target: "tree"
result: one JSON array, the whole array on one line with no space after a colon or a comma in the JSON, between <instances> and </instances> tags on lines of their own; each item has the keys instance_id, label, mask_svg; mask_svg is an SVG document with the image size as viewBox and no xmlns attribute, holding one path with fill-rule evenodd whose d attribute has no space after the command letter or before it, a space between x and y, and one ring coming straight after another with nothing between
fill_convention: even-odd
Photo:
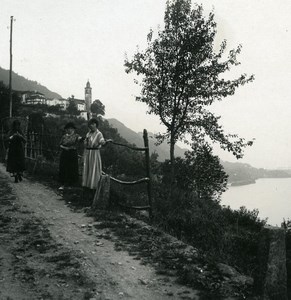
<instances>
[{"instance_id":1,"label":"tree","mask_svg":"<svg viewBox=\"0 0 291 300\"><path fill-rule=\"evenodd\" d=\"M39 112L34 112L30 113L29 117L28 130L31 131L39 133L41 133L43 129L44 125L44 119L45 113L41 111L37 111Z\"/></svg>"},{"instance_id":2,"label":"tree","mask_svg":"<svg viewBox=\"0 0 291 300\"><path fill-rule=\"evenodd\" d=\"M66 110L67 110L67 112L71 115L80 115L80 111L79 111L77 106L74 100L75 99L70 99L69 102L69 104Z\"/></svg>"},{"instance_id":3,"label":"tree","mask_svg":"<svg viewBox=\"0 0 291 300\"><path fill-rule=\"evenodd\" d=\"M9 117L10 104L9 89L3 82L4 81L0 81L0 108L1 106L0 115L0 119L7 117ZM21 104L21 98L16 91L12 91L12 115L14 116L18 116Z\"/></svg>"},{"instance_id":4,"label":"tree","mask_svg":"<svg viewBox=\"0 0 291 300\"><path fill-rule=\"evenodd\" d=\"M164 20L164 29L158 31L157 37L153 40L153 31L151 30L147 38L148 44L146 50L142 52L137 51L131 60L125 59L126 73L135 72L143 77L140 84L142 88L141 95L137 100L146 103L148 107L148 113L158 115L162 124L166 126L166 132L159 135L160 142L166 139L170 144L170 158L172 174L172 179L174 178L175 162L174 147L177 141L186 141L186 137L190 135L192 142L204 142L207 136L211 142L218 142L222 148L231 152L238 158L243 157L243 148L253 143L233 134L226 134L218 121L220 117L215 115L207 109L214 101L219 101L228 96L233 95L238 87L252 81L255 77L244 74L232 80L222 78L222 75L232 67L238 65L237 56L241 50L241 45L230 51L227 58L222 58L227 46L226 41L221 42L219 53L214 53L214 41L216 33L216 25L213 12L209 14L208 18L204 17L202 6L197 5L192 9L190 0L169 0L167 2Z\"/></svg>"},{"instance_id":5,"label":"tree","mask_svg":"<svg viewBox=\"0 0 291 300\"><path fill-rule=\"evenodd\" d=\"M225 172L223 167L220 162L218 156L213 155L211 147L207 144L199 145L193 147L192 151L186 151L184 159L179 157L175 159L175 169L177 170L175 178L177 187L183 190L195 191L199 197L205 197L218 200L222 192L226 190L228 176ZM163 165L164 182L169 182L168 176L170 167L167 160Z\"/></svg>"},{"instance_id":6,"label":"tree","mask_svg":"<svg viewBox=\"0 0 291 300\"><path fill-rule=\"evenodd\" d=\"M91 105L90 109L93 114L93 115L98 116L96 115L100 115L104 116L105 114L105 107L99 99L96 99Z\"/></svg>"},{"instance_id":7,"label":"tree","mask_svg":"<svg viewBox=\"0 0 291 300\"><path fill-rule=\"evenodd\" d=\"M47 106L46 110L47 110L48 113L58 114L62 114L65 112L63 112L60 104L56 104L58 105Z\"/></svg>"}]
</instances>

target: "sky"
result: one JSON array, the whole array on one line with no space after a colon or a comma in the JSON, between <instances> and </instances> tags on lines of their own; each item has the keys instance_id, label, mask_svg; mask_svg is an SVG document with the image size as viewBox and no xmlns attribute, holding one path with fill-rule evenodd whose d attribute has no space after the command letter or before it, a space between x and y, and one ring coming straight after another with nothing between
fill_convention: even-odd
<instances>
[{"instance_id":1,"label":"sky","mask_svg":"<svg viewBox=\"0 0 291 300\"><path fill-rule=\"evenodd\" d=\"M107 118L116 118L134 131L141 132L144 128L153 133L165 130L157 117L146 114L147 108L143 103L136 102L134 97L139 95L139 89L133 82L134 76L125 73L124 63L125 53L130 59L138 47L142 50L146 48L146 37L151 28L156 33L160 24L162 28L166 0L1 0L0 21L0 38L1 42L0 63L1 68L9 69L9 50L10 16L14 16L13 29L13 71L26 78L36 81L65 98L73 95L77 98L84 99L84 90L87 80L91 82L93 100L100 99L105 106ZM291 35L291 0L206 0L194 2L204 5L205 17L213 9L217 28L216 48L225 38L228 43L228 51L242 44L242 51L238 58L241 64L230 74L234 76L243 73L254 74L255 78L253 82L239 88L235 95L213 105L212 111L221 116L221 123L226 133L235 133L248 140L255 139L254 145L246 149L244 158L240 161L261 168L291 168ZM237 161L231 154L215 149L216 153L224 160Z\"/></svg>"}]
</instances>

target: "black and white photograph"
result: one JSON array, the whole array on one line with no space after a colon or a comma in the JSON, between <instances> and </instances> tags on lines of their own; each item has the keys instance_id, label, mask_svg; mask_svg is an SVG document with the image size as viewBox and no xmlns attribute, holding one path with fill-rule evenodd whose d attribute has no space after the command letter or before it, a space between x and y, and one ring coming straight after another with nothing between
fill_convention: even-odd
<instances>
[{"instance_id":1,"label":"black and white photograph","mask_svg":"<svg viewBox=\"0 0 291 300\"><path fill-rule=\"evenodd\" d=\"M64 0L1 0L0 21L0 300L164 300L168 299L195 300L291 300L291 4L290 0Z\"/></svg>"}]
</instances>

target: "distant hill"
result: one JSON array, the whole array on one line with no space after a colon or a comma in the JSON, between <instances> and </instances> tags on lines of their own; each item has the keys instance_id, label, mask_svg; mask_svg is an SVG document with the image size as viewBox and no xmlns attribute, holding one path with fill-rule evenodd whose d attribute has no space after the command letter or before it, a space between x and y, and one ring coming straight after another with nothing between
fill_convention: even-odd
<instances>
[{"instance_id":1,"label":"distant hill","mask_svg":"<svg viewBox=\"0 0 291 300\"><path fill-rule=\"evenodd\" d=\"M236 163L221 161L222 164L226 173L229 175L228 182L234 185L240 185L252 183L255 183L255 180L261 178L284 178L291 177L290 170L270 170L262 168L255 168L248 164L235 162Z\"/></svg>"},{"instance_id":2,"label":"distant hill","mask_svg":"<svg viewBox=\"0 0 291 300\"><path fill-rule=\"evenodd\" d=\"M43 86L36 81L34 81L27 79L22 76L21 76L14 72L12 72L12 89L15 91L37 91L43 94L48 98L62 98L62 96L54 92L50 91L47 87ZM9 84L9 70L6 70L0 67L0 81L3 81L4 84L8 86Z\"/></svg>"},{"instance_id":3,"label":"distant hill","mask_svg":"<svg viewBox=\"0 0 291 300\"><path fill-rule=\"evenodd\" d=\"M132 130L127 127L122 123L116 119L111 118L113 119L107 119L107 120L111 126L117 129L120 135L124 138L130 143L134 144L139 147L140 147L144 146L143 137L143 133L138 133ZM158 159L159 161L163 161L167 159L169 159L169 145L165 142L158 146L155 145L156 140L153 133L149 132L148 131L150 153L156 152L158 155ZM179 157L184 157L184 152L187 150L176 146L175 149L175 155L176 157L181 156Z\"/></svg>"}]
</instances>

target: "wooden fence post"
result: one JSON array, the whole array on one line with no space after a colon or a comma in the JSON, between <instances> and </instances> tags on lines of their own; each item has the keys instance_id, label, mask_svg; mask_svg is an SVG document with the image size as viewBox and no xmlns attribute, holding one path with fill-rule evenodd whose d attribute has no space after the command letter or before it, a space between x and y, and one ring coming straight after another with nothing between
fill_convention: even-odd
<instances>
[{"instance_id":1,"label":"wooden fence post","mask_svg":"<svg viewBox=\"0 0 291 300\"><path fill-rule=\"evenodd\" d=\"M144 143L145 149L146 167L146 175L149 179L147 183L147 187L149 204L150 208L149 209L149 215L151 219L152 217L152 196L151 177L150 164L149 147L148 134L146 129L144 129L143 134Z\"/></svg>"},{"instance_id":2,"label":"wooden fence post","mask_svg":"<svg viewBox=\"0 0 291 300\"><path fill-rule=\"evenodd\" d=\"M108 175L101 175L101 177L93 199L92 208L93 209L107 209L109 205L110 191L110 176Z\"/></svg>"},{"instance_id":3,"label":"wooden fence post","mask_svg":"<svg viewBox=\"0 0 291 300\"><path fill-rule=\"evenodd\" d=\"M279 227L265 226L262 230L259 242L259 249L258 253L259 265L259 269L257 272L255 280L255 284L257 291L264 300L287 300L287 281L286 258L285 233L284 229Z\"/></svg>"}]
</instances>

